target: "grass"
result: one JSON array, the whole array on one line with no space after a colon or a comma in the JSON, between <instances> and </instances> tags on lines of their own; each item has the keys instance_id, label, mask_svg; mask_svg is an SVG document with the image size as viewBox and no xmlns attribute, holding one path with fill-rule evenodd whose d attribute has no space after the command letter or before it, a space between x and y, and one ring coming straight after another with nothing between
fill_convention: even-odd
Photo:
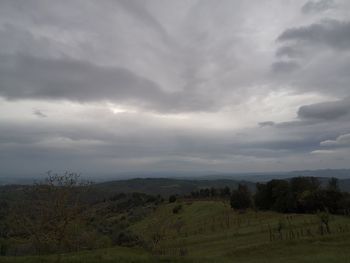
<instances>
[{"instance_id":1,"label":"grass","mask_svg":"<svg viewBox=\"0 0 350 263\"><path fill-rule=\"evenodd\" d=\"M154 213L143 220L131 226L130 230L142 236L148 244L152 244L152 237L156 233L160 235L161 239L154 247L153 252L139 248L123 248L119 247L62 255L61 262L85 262L89 263L100 262L215 262L221 263L232 262L252 263L259 262L293 262L308 263L315 262L319 263L350 262L350 218L339 216L333 216L330 225L332 233L323 236L319 232L319 221L316 215L304 215L298 214L286 215L273 212L259 212L249 211L243 214L232 211L226 203L215 201L197 201L193 202L181 202L182 210L175 215L172 210L178 203L162 205ZM54 262L58 259L56 255L37 257L0 257L0 263L45 262ZM277 229L277 225L282 225L282 240ZM276 238L271 241L270 229ZM294 237L290 236L293 231Z\"/></svg>"}]
</instances>

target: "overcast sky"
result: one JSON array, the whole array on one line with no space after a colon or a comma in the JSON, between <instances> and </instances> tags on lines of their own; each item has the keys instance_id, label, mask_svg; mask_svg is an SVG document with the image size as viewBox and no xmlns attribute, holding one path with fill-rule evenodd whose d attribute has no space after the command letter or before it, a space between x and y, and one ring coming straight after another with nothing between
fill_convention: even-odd
<instances>
[{"instance_id":1,"label":"overcast sky","mask_svg":"<svg viewBox=\"0 0 350 263\"><path fill-rule=\"evenodd\" d=\"M100 0L61 0L57 1L21 0L0 0L0 175L29 174L65 170L96 174L135 172L176 171L257 172L331 168L350 168L350 1L346 0Z\"/></svg>"}]
</instances>

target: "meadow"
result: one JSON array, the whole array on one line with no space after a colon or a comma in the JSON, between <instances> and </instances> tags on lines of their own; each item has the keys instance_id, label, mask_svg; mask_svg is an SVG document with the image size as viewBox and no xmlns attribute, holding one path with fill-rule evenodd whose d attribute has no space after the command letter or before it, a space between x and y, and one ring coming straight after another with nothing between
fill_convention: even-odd
<instances>
[{"instance_id":1,"label":"meadow","mask_svg":"<svg viewBox=\"0 0 350 263\"><path fill-rule=\"evenodd\" d=\"M89 263L102 262L216 262L240 262L244 263L267 262L328 262L350 262L350 216L329 215L329 233L325 229L318 214L282 214L277 212L248 210L244 212L231 209L229 203L224 201L186 200L177 200L176 202L163 204L142 220L130 225L129 230L142 237L146 244L143 248L131 247L115 247L68 254L40 256L6 257L0 258L2 263L43 262L85 262Z\"/></svg>"}]
</instances>

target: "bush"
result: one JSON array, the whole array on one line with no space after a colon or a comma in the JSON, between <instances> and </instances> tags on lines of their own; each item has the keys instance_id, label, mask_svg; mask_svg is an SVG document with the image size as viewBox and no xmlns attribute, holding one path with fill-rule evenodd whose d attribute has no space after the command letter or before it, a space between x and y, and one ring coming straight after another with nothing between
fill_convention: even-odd
<instances>
[{"instance_id":1,"label":"bush","mask_svg":"<svg viewBox=\"0 0 350 263\"><path fill-rule=\"evenodd\" d=\"M171 195L169 198L169 203L172 203L176 202L177 199L176 195Z\"/></svg>"},{"instance_id":2,"label":"bush","mask_svg":"<svg viewBox=\"0 0 350 263\"><path fill-rule=\"evenodd\" d=\"M131 247L137 245L139 245L141 242L140 238L128 230L123 230L125 231L118 232L113 234L112 239L114 245L124 246L128 246Z\"/></svg>"},{"instance_id":3,"label":"bush","mask_svg":"<svg viewBox=\"0 0 350 263\"><path fill-rule=\"evenodd\" d=\"M182 205L180 204L181 205L177 205L172 209L174 210L172 210L174 214L175 214L179 213L182 209Z\"/></svg>"},{"instance_id":4,"label":"bush","mask_svg":"<svg viewBox=\"0 0 350 263\"><path fill-rule=\"evenodd\" d=\"M238 189L232 192L231 199L231 206L233 209L237 209L244 210L252 206L252 201L251 194L248 189L247 186L239 184Z\"/></svg>"},{"instance_id":5,"label":"bush","mask_svg":"<svg viewBox=\"0 0 350 263\"><path fill-rule=\"evenodd\" d=\"M101 237L96 240L96 245L95 243L96 248L107 248L112 246L112 240L107 236L103 236Z\"/></svg>"},{"instance_id":6,"label":"bush","mask_svg":"<svg viewBox=\"0 0 350 263\"><path fill-rule=\"evenodd\" d=\"M269 209L280 212L313 213L319 210L323 211L327 210L331 213L338 214L345 213L349 210L350 200L349 194L341 192L338 187L338 182L334 178L330 180L327 188L321 188L320 183L317 178L309 177L298 177L288 180L272 180L264 184L258 183L255 198L255 204L258 209L269 210Z\"/></svg>"}]
</instances>

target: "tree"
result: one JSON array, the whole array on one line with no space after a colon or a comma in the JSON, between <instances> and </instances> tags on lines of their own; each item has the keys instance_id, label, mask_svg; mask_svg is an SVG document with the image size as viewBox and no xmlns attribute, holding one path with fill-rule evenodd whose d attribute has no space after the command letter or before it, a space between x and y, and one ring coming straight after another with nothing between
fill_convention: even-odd
<instances>
[{"instance_id":1,"label":"tree","mask_svg":"<svg viewBox=\"0 0 350 263\"><path fill-rule=\"evenodd\" d=\"M257 190L255 196L255 204L257 208L266 210L271 209L280 212L296 212L301 213L310 212L314 212L322 207L318 198L319 195L323 193L320 187L320 183L316 177L296 177L289 180L271 180L265 184L257 183Z\"/></svg>"},{"instance_id":2,"label":"tree","mask_svg":"<svg viewBox=\"0 0 350 263\"><path fill-rule=\"evenodd\" d=\"M217 193L217 190L213 187L211 187L210 190L210 196L212 197L216 197Z\"/></svg>"},{"instance_id":3,"label":"tree","mask_svg":"<svg viewBox=\"0 0 350 263\"><path fill-rule=\"evenodd\" d=\"M30 239L37 252L37 253L58 252L73 250L77 248L75 241L79 239L75 236L72 236L72 233L76 233L75 229L80 229L81 222L84 218L83 214L84 208L83 202L80 198L82 193L86 190L89 183L84 183L79 179L80 175L73 173L66 173L62 175L56 174L51 174L49 171L45 182L35 184L27 189L26 193L27 201L17 208L14 218L17 224L17 228L26 236Z\"/></svg>"},{"instance_id":4,"label":"tree","mask_svg":"<svg viewBox=\"0 0 350 263\"><path fill-rule=\"evenodd\" d=\"M182 205L180 204L178 205L177 205L172 209L174 210L172 210L174 214L178 214L182 209Z\"/></svg>"},{"instance_id":5,"label":"tree","mask_svg":"<svg viewBox=\"0 0 350 263\"><path fill-rule=\"evenodd\" d=\"M252 199L251 194L246 185L239 184L238 187L238 189L233 191L231 197L230 204L231 202L231 207L234 209L244 210L252 206Z\"/></svg>"},{"instance_id":6,"label":"tree","mask_svg":"<svg viewBox=\"0 0 350 263\"><path fill-rule=\"evenodd\" d=\"M173 203L176 202L177 198L176 195L172 195L170 196L169 197L169 203Z\"/></svg>"},{"instance_id":7,"label":"tree","mask_svg":"<svg viewBox=\"0 0 350 263\"><path fill-rule=\"evenodd\" d=\"M10 208L8 202L4 201L0 201L0 256L4 256L7 254L8 244L8 239L10 232L10 223L8 217L9 211L10 213Z\"/></svg>"},{"instance_id":8,"label":"tree","mask_svg":"<svg viewBox=\"0 0 350 263\"><path fill-rule=\"evenodd\" d=\"M331 191L339 191L338 179L333 177L330 180L329 178L328 185L327 189Z\"/></svg>"},{"instance_id":9,"label":"tree","mask_svg":"<svg viewBox=\"0 0 350 263\"><path fill-rule=\"evenodd\" d=\"M220 189L220 196L225 198L226 197L230 197L231 193L231 191L229 187L227 186L223 187L225 188Z\"/></svg>"},{"instance_id":10,"label":"tree","mask_svg":"<svg viewBox=\"0 0 350 263\"><path fill-rule=\"evenodd\" d=\"M317 191L320 187L320 183L318 179L314 177L295 177L291 179L290 182L291 191L297 195L302 193L305 191Z\"/></svg>"},{"instance_id":11,"label":"tree","mask_svg":"<svg viewBox=\"0 0 350 263\"><path fill-rule=\"evenodd\" d=\"M272 209L281 212L288 212L293 209L294 205L293 203L293 199L291 194L289 182L285 180L272 180L265 184L257 183L257 190L255 196L255 204L257 208L265 210Z\"/></svg>"}]
</instances>

